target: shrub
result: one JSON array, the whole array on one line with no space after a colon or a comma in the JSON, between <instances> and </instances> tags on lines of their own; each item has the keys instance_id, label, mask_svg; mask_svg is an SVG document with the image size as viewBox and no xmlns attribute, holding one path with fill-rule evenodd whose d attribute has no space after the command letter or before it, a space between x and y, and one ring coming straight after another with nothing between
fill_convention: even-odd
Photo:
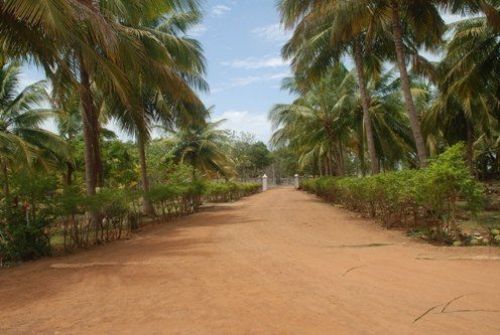
<instances>
[{"instance_id":1,"label":"shrub","mask_svg":"<svg viewBox=\"0 0 500 335\"><path fill-rule=\"evenodd\" d=\"M473 213L477 212L482 206L484 190L481 184L474 180L463 159L463 146L459 144L452 147L431 162L427 168L419 170L406 170L362 178L352 177L341 178L327 177L303 181L301 187L305 190L318 195L330 202L342 204L347 208L361 213L366 216L380 220L385 227L404 226L435 225L441 233L458 235L458 229L456 225L457 205L460 201L465 202L467 209Z\"/></svg>"},{"instance_id":2,"label":"shrub","mask_svg":"<svg viewBox=\"0 0 500 335\"><path fill-rule=\"evenodd\" d=\"M141 219L142 198L147 196L153 205L156 213L167 219L177 216L189 214L197 210L204 200L217 199L221 201L232 201L257 192L260 188L260 184L215 183L202 181L166 184L155 187L146 194L124 189L101 189L93 196L85 195L83 190L76 187L69 187L58 190L55 178L37 178L33 181L28 175L16 177L11 197L3 199L0 216L0 264L33 259L49 254L58 249L70 250L76 248L84 248L97 243L102 243L126 237L130 231L139 227Z\"/></svg>"},{"instance_id":3,"label":"shrub","mask_svg":"<svg viewBox=\"0 0 500 335\"><path fill-rule=\"evenodd\" d=\"M251 195L256 193L260 191L261 185L257 183L245 183L223 182L211 182L207 183L204 195L207 201L214 202L226 202L235 201L243 197Z\"/></svg>"},{"instance_id":4,"label":"shrub","mask_svg":"<svg viewBox=\"0 0 500 335\"><path fill-rule=\"evenodd\" d=\"M44 232L49 223L45 218L41 217L28 221L24 212L20 210L9 212L9 216L6 224L0 225L0 264L5 263L36 259L50 254L50 247L48 235Z\"/></svg>"},{"instance_id":5,"label":"shrub","mask_svg":"<svg viewBox=\"0 0 500 335\"><path fill-rule=\"evenodd\" d=\"M93 213L97 213L98 218L94 233L95 235L95 242L103 242L122 238L122 234L126 235L131 231L130 222L130 218L134 216L134 208L132 205L135 195L129 191L117 189L102 189L95 195L90 197L86 197L84 203L84 208L86 212Z\"/></svg>"},{"instance_id":6,"label":"shrub","mask_svg":"<svg viewBox=\"0 0 500 335\"><path fill-rule=\"evenodd\" d=\"M139 194L129 191L121 189L100 189L97 194L90 196L81 193L81 191L75 188L67 188L55 197L57 211L56 212L57 219L52 224L52 235L63 238L61 242L66 250L75 247L86 247L96 243L100 243L121 238L128 235L131 230L137 228L138 211L140 207L137 205Z\"/></svg>"},{"instance_id":7,"label":"shrub","mask_svg":"<svg viewBox=\"0 0 500 335\"><path fill-rule=\"evenodd\" d=\"M3 199L1 206L0 225L0 263L7 263L33 259L50 254L50 250L49 235L47 231L50 224L55 218L53 198L57 183L55 178L38 174L31 174L26 171L21 171L10 179L11 185L11 192L9 196Z\"/></svg>"},{"instance_id":8,"label":"shrub","mask_svg":"<svg viewBox=\"0 0 500 335\"><path fill-rule=\"evenodd\" d=\"M165 219L175 216L188 214L196 211L201 204L201 200L205 187L204 183L200 181L190 183L170 184L161 185L153 188L146 195L154 207L157 214L159 214Z\"/></svg>"}]
</instances>

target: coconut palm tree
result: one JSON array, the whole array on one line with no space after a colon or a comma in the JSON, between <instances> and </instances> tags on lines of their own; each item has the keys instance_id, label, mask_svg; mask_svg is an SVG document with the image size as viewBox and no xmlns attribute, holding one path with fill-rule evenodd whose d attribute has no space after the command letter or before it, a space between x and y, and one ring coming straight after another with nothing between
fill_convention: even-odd
<instances>
[{"instance_id":1,"label":"coconut palm tree","mask_svg":"<svg viewBox=\"0 0 500 335\"><path fill-rule=\"evenodd\" d=\"M103 1L78 0L72 1L52 0L35 3L23 0L0 1L0 41L8 55L14 57L30 57L46 68L57 68L65 73L65 78L79 88L82 108L83 132L86 147L85 156L87 193L94 194L101 168L99 141L99 111L96 106L93 91L94 86L105 95L115 95L127 106L138 105L131 83L126 73L142 72L147 77L175 93L176 83L170 64L183 61L171 57L160 38L151 33L137 27L175 9L186 8L196 10L196 0L132 0L125 3L121 0Z\"/></svg>"},{"instance_id":2,"label":"coconut palm tree","mask_svg":"<svg viewBox=\"0 0 500 335\"><path fill-rule=\"evenodd\" d=\"M446 93L453 92L466 97L467 92L478 92L478 90L495 95L495 89L499 89L499 80L497 74L500 69L500 62L498 61L500 53L500 47L499 34L490 26L486 17L476 17L461 21L450 26L453 36L446 48L446 55L441 65L441 89ZM478 81L484 83L484 85L477 85Z\"/></svg>"},{"instance_id":3,"label":"coconut palm tree","mask_svg":"<svg viewBox=\"0 0 500 335\"><path fill-rule=\"evenodd\" d=\"M99 146L99 111L96 107L92 92L92 84L105 96L116 95L122 104L126 106L129 113L137 113L136 124L141 124L141 99L135 92L133 84L138 77L145 78L154 82L163 89L182 94L187 86L175 70L178 64L182 64L182 59L175 58L171 51L185 51L178 42L150 31L149 25L163 15L177 8L193 7L193 2L189 0L180 1L156 0L147 1L133 1L124 6L116 6L115 1L88 2L88 7L99 13L105 13L107 22L116 36L115 52L108 55L109 59L106 64L90 62L86 63L87 58L83 52L76 52L80 75L80 93L84 115L84 138L86 142L86 178L88 191L92 194L99 180L99 173L102 169ZM113 72L112 81L103 69L103 64ZM93 40L88 38L88 44L100 46ZM80 45L72 47L77 49Z\"/></svg>"},{"instance_id":4,"label":"coconut palm tree","mask_svg":"<svg viewBox=\"0 0 500 335\"><path fill-rule=\"evenodd\" d=\"M419 159L420 165L426 166L427 154L422 134L419 117L411 91L411 81L407 66L408 59L412 56L414 61L423 62L423 58L418 56L418 50L422 48L434 48L442 43L441 39L446 27L439 11L439 6L446 4L446 1L432 0L413 1L391 0L368 0L364 1L346 0L336 7L337 16L342 18L342 32L348 36L356 34L360 31L366 31L366 42L371 44L371 39L384 34L390 36L393 42L395 60L398 66L401 80L401 87Z\"/></svg>"},{"instance_id":5,"label":"coconut palm tree","mask_svg":"<svg viewBox=\"0 0 500 335\"><path fill-rule=\"evenodd\" d=\"M449 0L444 2L448 3L447 4L447 8L451 10L451 12L456 13L463 14L467 15L468 14L476 15L482 12L486 17L488 26L496 33L500 33L500 4L498 0Z\"/></svg>"},{"instance_id":6,"label":"coconut palm tree","mask_svg":"<svg viewBox=\"0 0 500 335\"><path fill-rule=\"evenodd\" d=\"M23 58L31 57L34 61L47 69L57 68L65 73L65 78L80 87L84 127L87 190L89 194L95 193L98 165L100 158L97 127L97 118L90 87L93 79L90 72L101 73L106 79L107 87L113 87L121 96L125 96L126 79L117 66L121 60L118 56L120 55L119 42L126 40L118 38L119 26L120 21L110 15L102 15L100 6L98 2L86 0L67 1L55 0L34 3L30 1L18 0L0 1L0 34L3 48L8 56ZM122 9L123 5L115 8Z\"/></svg>"},{"instance_id":7,"label":"coconut palm tree","mask_svg":"<svg viewBox=\"0 0 500 335\"><path fill-rule=\"evenodd\" d=\"M0 159L2 167L4 195L8 197L9 193L8 171L16 166L32 166L37 163L46 166L51 164L51 158L57 156L62 157L67 155L66 147L63 142L56 134L40 128L41 124L51 115L51 111L34 108L46 99L45 82L38 82L27 86L20 92L18 91L19 85L20 68L19 63L0 64Z\"/></svg>"},{"instance_id":8,"label":"coconut palm tree","mask_svg":"<svg viewBox=\"0 0 500 335\"><path fill-rule=\"evenodd\" d=\"M170 76L158 82L162 78L152 78L144 71L130 74L131 80L134 84L134 92L137 96L138 105L130 106L123 105L120 100L108 101L107 106L107 113L110 117L114 117L125 131L136 137L138 147L142 185L144 192L150 191L146 157L146 146L150 139L152 128L159 123L166 129L172 130L176 127L184 127L193 122L205 122L205 110L202 103L194 92L194 88L204 89L208 86L202 78L205 68L201 47L196 40L189 38L186 34L189 28L201 19L199 12L193 10L188 12L184 11L174 11L167 13L162 13L156 18L148 20L144 25L139 25L135 28L156 37L172 60L169 64L170 70ZM153 208L145 197L144 202L144 209L147 214L153 214Z\"/></svg>"},{"instance_id":9,"label":"coconut palm tree","mask_svg":"<svg viewBox=\"0 0 500 335\"><path fill-rule=\"evenodd\" d=\"M445 140L446 144L453 144L458 141L465 141L467 145L467 159L469 164L473 169L474 149L477 140L493 143L500 116L500 102L498 98L500 91L500 81L497 74L500 69L500 47L499 34L490 23L491 19L485 16L469 18L449 26L453 35L446 47L446 56L438 67L439 79L437 83L439 91L432 107L425 115L425 119L429 133L437 133ZM500 8L499 3L496 8Z\"/></svg>"},{"instance_id":10,"label":"coconut palm tree","mask_svg":"<svg viewBox=\"0 0 500 335\"><path fill-rule=\"evenodd\" d=\"M320 80L291 104L277 105L270 112L269 117L275 130L271 142L276 146L287 144L297 149L299 154L302 167L308 164L316 163L321 166L325 174L343 175L345 171L345 163L346 145L353 134L351 125L353 116L352 114L353 98L356 87L355 80L344 66L340 64L333 68Z\"/></svg>"},{"instance_id":11,"label":"coconut palm tree","mask_svg":"<svg viewBox=\"0 0 500 335\"><path fill-rule=\"evenodd\" d=\"M232 176L234 172L231 160L226 155L223 149L226 145L229 139L227 132L218 128L226 120L221 120L217 122L206 122L202 124L193 124L186 128L178 131L174 136L174 147L172 150L172 155L178 163L185 163L191 165L192 169L192 180L198 180L198 172L206 174L216 174L226 178Z\"/></svg>"},{"instance_id":12,"label":"coconut palm tree","mask_svg":"<svg viewBox=\"0 0 500 335\"><path fill-rule=\"evenodd\" d=\"M384 51L384 48L373 48L376 52L366 53L370 47L363 42L366 31L361 31L356 35L352 35L346 39L343 32L337 29L342 26L336 23L343 18L336 15L336 8L341 5L341 1L332 0L323 2L313 1L302 2L302 8L293 0L283 0L279 4L283 22L287 28L295 28L294 34L292 38L283 49L283 55L287 58L292 58L292 63L296 72L304 72L308 78L313 78L333 63L339 62L342 56L347 54L353 58L356 70L359 88L362 99L364 125L372 173L377 174L379 170L377 154L373 137L372 122L369 117L369 110L370 98L367 93L366 83L367 77L365 68L367 61L380 71L382 60L378 51ZM339 35L343 35L341 39Z\"/></svg>"},{"instance_id":13,"label":"coconut palm tree","mask_svg":"<svg viewBox=\"0 0 500 335\"><path fill-rule=\"evenodd\" d=\"M380 11L386 11L390 13L390 21L395 47L397 62L399 69L402 89L408 115L416 146L420 164L422 166L426 166L427 154L421 128L420 121L413 97L411 93L411 82L407 68L407 57L404 46L404 39L411 37L417 46L422 46L431 47L441 43L441 38L445 30L445 24L441 17L437 6L439 1L432 0L411 2L395 0L377 2Z\"/></svg>"},{"instance_id":14,"label":"coconut palm tree","mask_svg":"<svg viewBox=\"0 0 500 335\"><path fill-rule=\"evenodd\" d=\"M400 79L395 76L393 69L384 73L378 78L372 79L368 84L368 91L371 98L370 105L370 114L373 121L376 147L378 152L380 152L380 161L385 171L390 170L395 170L403 164L413 167L418 165L418 156L416 156L416 150L408 120L401 97ZM412 93L416 98L417 109L420 111L421 100L425 98L424 94L416 83L412 83Z\"/></svg>"},{"instance_id":15,"label":"coconut palm tree","mask_svg":"<svg viewBox=\"0 0 500 335\"><path fill-rule=\"evenodd\" d=\"M365 140L363 128L364 122L362 100L355 79L357 75L349 71L342 65L338 65L325 74L324 78L299 97L294 103L287 105L277 105L270 111L270 118L275 129L272 139L274 145L286 145L292 147L299 154L302 167L313 164L321 167L320 173L341 175L347 172L345 166L349 159L355 157L360 165L360 172L365 174L364 153ZM373 123L374 139L380 161L385 168L390 169L408 158L405 153L414 152L406 117L402 114L403 108L399 91L399 86L392 73L384 73L378 80L372 80L368 82L367 88L370 99L369 114ZM286 87L294 87L290 80L285 81Z\"/></svg>"},{"instance_id":16,"label":"coconut palm tree","mask_svg":"<svg viewBox=\"0 0 500 335\"><path fill-rule=\"evenodd\" d=\"M65 167L64 180L65 186L70 186L73 181L73 174L76 168L75 164L76 158L74 154L74 147L78 138L81 138L83 130L83 126L81 116L79 96L75 90L65 90L66 95L60 96L55 95L57 90L53 90L51 100L52 107L55 112L55 119L57 126L59 135L67 144L72 149L69 154L62 163Z\"/></svg>"}]
</instances>

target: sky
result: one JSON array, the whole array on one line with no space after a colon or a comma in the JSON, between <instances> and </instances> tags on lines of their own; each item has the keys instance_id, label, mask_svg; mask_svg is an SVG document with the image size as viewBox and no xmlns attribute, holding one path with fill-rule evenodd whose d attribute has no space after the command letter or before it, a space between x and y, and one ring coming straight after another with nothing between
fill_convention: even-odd
<instances>
[{"instance_id":1,"label":"sky","mask_svg":"<svg viewBox=\"0 0 500 335\"><path fill-rule=\"evenodd\" d=\"M207 62L207 80L210 86L210 93L199 93L207 107L214 106L212 120L226 119L221 127L240 132L248 132L254 134L257 139L267 143L272 131L267 118L268 112L275 103L290 103L294 99L285 91L280 90L280 85L283 78L291 75L289 66L280 56L281 47L290 36L290 32L285 32L281 29L278 12L275 6L275 0L204 0L202 3L204 15L204 20L190 31L190 36L197 38L202 44ZM28 64L24 69L21 80L22 86L44 78L43 71ZM455 21L457 17L446 15L444 19L448 22ZM127 138L112 125L111 128L119 133L121 138ZM46 127L55 131L53 123L49 122Z\"/></svg>"},{"instance_id":2,"label":"sky","mask_svg":"<svg viewBox=\"0 0 500 335\"><path fill-rule=\"evenodd\" d=\"M204 0L202 3L204 15L203 21L192 29L189 35L199 40L202 44L207 62L207 80L210 86L210 93L199 93L207 107L214 106L212 120L227 119L221 127L241 132L250 132L258 139L267 143L271 134L271 126L267 119L267 114L274 104L291 102L294 98L279 89L283 78L290 75L289 66L282 59L280 55L281 48L289 36L280 28L279 19L274 0ZM27 64L22 71L21 87L44 78L43 71ZM49 122L46 127L55 131L53 123Z\"/></svg>"},{"instance_id":3,"label":"sky","mask_svg":"<svg viewBox=\"0 0 500 335\"><path fill-rule=\"evenodd\" d=\"M207 79L210 85L210 94L201 94L207 106L215 106L214 119L227 119L222 127L234 130L253 133L257 139L267 142L271 133L271 128L266 116L274 104L292 102L292 97L279 89L282 79L290 75L289 65L282 60L280 53L281 48L289 36L280 28L279 19L274 0L206 0L204 6L205 17L203 22L191 33L200 40L204 48L208 66Z\"/></svg>"}]
</instances>

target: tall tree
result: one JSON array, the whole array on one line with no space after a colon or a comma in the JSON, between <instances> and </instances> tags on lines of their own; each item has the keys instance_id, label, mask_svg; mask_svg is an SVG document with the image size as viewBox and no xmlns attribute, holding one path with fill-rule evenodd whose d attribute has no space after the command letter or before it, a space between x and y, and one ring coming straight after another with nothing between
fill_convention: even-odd
<instances>
[{"instance_id":1,"label":"tall tree","mask_svg":"<svg viewBox=\"0 0 500 335\"><path fill-rule=\"evenodd\" d=\"M192 168L192 180L198 180L198 172L206 174L214 174L227 178L234 174L233 166L230 159L223 150L228 140L227 132L218 128L224 120L216 122L209 122L201 124L194 124L177 132L174 137L174 147L171 152L177 162L189 164Z\"/></svg>"},{"instance_id":2,"label":"tall tree","mask_svg":"<svg viewBox=\"0 0 500 335\"><path fill-rule=\"evenodd\" d=\"M411 36L417 45L427 44L429 46L440 42L441 37L445 29L445 25L440 15L437 5L438 1L431 0L425 1L411 2L396 0L391 0L387 2L380 1L381 9L387 8L391 15L390 19L395 47L402 88L409 119L418 154L420 165L425 167L427 159L427 153L421 127L420 120L411 91L411 83L407 68L407 57L404 46L404 39ZM410 32L405 34L405 31Z\"/></svg>"},{"instance_id":3,"label":"tall tree","mask_svg":"<svg viewBox=\"0 0 500 335\"><path fill-rule=\"evenodd\" d=\"M427 157L426 149L422 134L419 117L411 91L411 82L407 66L410 55L415 65L417 63L421 69L426 62L417 52L422 48L434 48L442 43L441 39L445 29L445 25L440 15L438 6L445 5L448 1L432 0L406 1L398 0L354 0L336 1L332 0L319 2L313 0L307 1L299 1L289 0L296 8L290 13L296 13L298 8L304 8L306 3L320 4L328 8L332 8L336 19L334 24L337 40L348 40L363 33L368 46L373 45L374 41L384 41L383 45L375 46L372 50L376 52L385 49L390 52L385 41L389 35L393 42L394 57L398 66L400 74L401 86L408 115L421 167L425 166Z\"/></svg>"},{"instance_id":4,"label":"tall tree","mask_svg":"<svg viewBox=\"0 0 500 335\"><path fill-rule=\"evenodd\" d=\"M500 117L500 105L498 97L500 92L500 80L497 74L500 69L500 49L499 32L490 24L491 19L485 16L469 18L450 25L452 36L446 47L446 54L437 71L439 73L437 84L439 91L433 105L426 114L428 133L437 134L445 140L447 144L453 144L458 141L465 141L467 145L467 159L472 169L475 156L474 147L477 141L484 142L495 142L496 130ZM499 3L496 8L500 8Z\"/></svg>"},{"instance_id":5,"label":"tall tree","mask_svg":"<svg viewBox=\"0 0 500 335\"><path fill-rule=\"evenodd\" d=\"M362 98L358 92L355 79L356 75L342 66L338 66L328 72L320 82L313 85L290 105L276 105L270 113L270 117L275 129L272 139L273 145L290 147L300 156L299 161L303 170L307 166L316 165L322 174L335 174L354 173L346 168L354 158L359 162L359 172L365 174L363 118ZM370 96L369 114L374 126L374 139L382 166L388 170L408 160L407 153L414 152L411 138L399 92L399 86L392 73L388 71L377 80L368 81L367 89ZM285 85L291 86L288 80Z\"/></svg>"},{"instance_id":6,"label":"tall tree","mask_svg":"<svg viewBox=\"0 0 500 335\"><path fill-rule=\"evenodd\" d=\"M95 104L93 93L94 86L105 95L115 95L127 106L138 105L130 80L125 73L144 72L149 77L165 87L169 86L172 91L175 84L169 79L172 75L169 65L172 59L158 37L144 30L136 29L140 24L175 8L196 9L196 0L132 0L125 3L121 0L103 1L81 0L72 1L52 0L35 4L22 0L0 1L0 40L5 51L11 56L23 57L30 56L37 62L47 68L57 67L66 73L66 78L79 88L82 108L83 132L86 145L85 156L87 192L94 195L99 180L101 167L99 143L99 111Z\"/></svg>"},{"instance_id":7,"label":"tall tree","mask_svg":"<svg viewBox=\"0 0 500 335\"><path fill-rule=\"evenodd\" d=\"M45 82L38 82L27 86L21 92L17 91L19 86L20 66L16 63L0 63L0 160L3 178L4 195L9 196L9 169L18 166L31 166L38 162L45 166L52 163L47 158L61 157L67 155L67 151L63 141L55 134L41 128L42 122L52 115L50 110L35 109L46 99ZM47 156L47 152L52 153Z\"/></svg>"},{"instance_id":8,"label":"tall tree","mask_svg":"<svg viewBox=\"0 0 500 335\"><path fill-rule=\"evenodd\" d=\"M371 170L374 175L379 172L379 163L374 141L373 128L369 113L370 98L367 93L366 83L367 79L365 67L366 59L370 58L371 62L377 60L376 52L372 52L370 57L366 51L370 48L363 39L367 31L361 31L346 38L343 32L344 27L336 22L343 19L336 14L337 7L342 5L341 1L334 0L324 1L304 1L299 3L293 0L282 0L278 5L282 15L282 22L289 28L295 28L293 37L283 50L284 57L292 57L295 71L304 73L307 78L314 78L320 72L332 64L339 61L343 55L348 54L353 58L357 73L359 88L363 103L364 128L371 166ZM379 68L381 64L372 64Z\"/></svg>"}]
</instances>

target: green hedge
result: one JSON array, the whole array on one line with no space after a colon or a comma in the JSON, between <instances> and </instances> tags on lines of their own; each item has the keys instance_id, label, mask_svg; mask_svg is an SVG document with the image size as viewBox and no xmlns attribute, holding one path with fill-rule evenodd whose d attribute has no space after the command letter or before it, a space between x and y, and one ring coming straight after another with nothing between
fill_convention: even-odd
<instances>
[{"instance_id":1,"label":"green hedge","mask_svg":"<svg viewBox=\"0 0 500 335\"><path fill-rule=\"evenodd\" d=\"M73 188L58 190L54 182L40 183L23 183L9 199L4 199L0 207L0 265L20 261L33 259L49 255L55 250L70 250L76 248L84 248L93 245L124 238L141 225L143 197L147 197L153 206L156 214L165 220L195 212L204 201L232 201L260 191L260 184L242 184L229 182L221 183L200 181L192 183L182 183L161 185L153 188L146 194L132 190L116 189L100 189L96 195L86 196L81 189ZM23 206L25 200L29 205L29 211Z\"/></svg>"},{"instance_id":2,"label":"green hedge","mask_svg":"<svg viewBox=\"0 0 500 335\"><path fill-rule=\"evenodd\" d=\"M474 212L480 209L483 203L484 190L482 185L475 181L463 159L463 146L459 144L452 147L431 162L427 168L418 170L406 170L381 174L374 176L359 178L354 177L342 178L329 177L307 180L303 182L301 187L305 190L316 194L331 202L343 205L347 208L361 213L365 216L378 219L386 227L402 226L409 227L434 224L441 230L450 231L457 230L456 220L459 203L464 203L465 209Z\"/></svg>"},{"instance_id":3,"label":"green hedge","mask_svg":"<svg viewBox=\"0 0 500 335\"><path fill-rule=\"evenodd\" d=\"M204 194L206 200L210 202L226 202L235 201L243 197L251 195L257 193L261 190L261 184L255 183L243 183L225 182L221 183L217 182L211 182L206 185L206 188Z\"/></svg>"},{"instance_id":4,"label":"green hedge","mask_svg":"<svg viewBox=\"0 0 500 335\"><path fill-rule=\"evenodd\" d=\"M195 212L202 203L202 196L206 187L204 182L199 181L194 183L168 184L155 187L145 196L148 197L154 208L156 213L166 219L177 216L189 214Z\"/></svg>"}]
</instances>

